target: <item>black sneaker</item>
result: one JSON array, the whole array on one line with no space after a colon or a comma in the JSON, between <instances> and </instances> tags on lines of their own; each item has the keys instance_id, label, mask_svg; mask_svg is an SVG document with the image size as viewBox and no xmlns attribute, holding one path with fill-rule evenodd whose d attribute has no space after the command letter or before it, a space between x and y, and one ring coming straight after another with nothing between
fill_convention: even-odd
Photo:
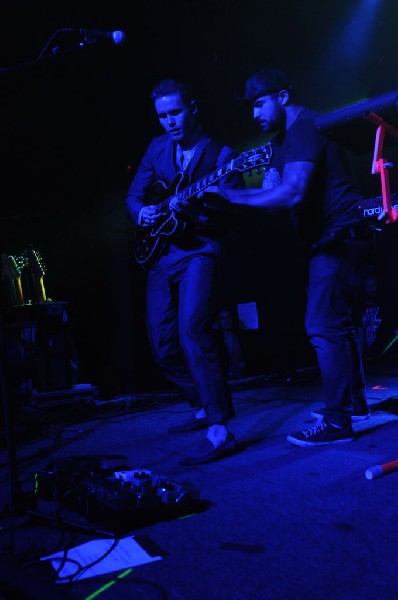
<instances>
[{"instance_id":1,"label":"black sneaker","mask_svg":"<svg viewBox=\"0 0 398 600\"><path fill-rule=\"evenodd\" d=\"M295 445L302 446L316 446L334 443L354 441L355 437L354 432L351 426L343 428L339 428L331 424L324 421L317 421L315 425L306 430L287 435L287 441Z\"/></svg>"},{"instance_id":2,"label":"black sneaker","mask_svg":"<svg viewBox=\"0 0 398 600\"><path fill-rule=\"evenodd\" d=\"M351 420L352 422L356 422L368 419L370 417L370 413L366 408L364 411L360 410L355 411L351 416ZM321 409L316 410L318 411L311 411L311 416L318 419L322 419L324 415L323 414L323 410Z\"/></svg>"}]
</instances>

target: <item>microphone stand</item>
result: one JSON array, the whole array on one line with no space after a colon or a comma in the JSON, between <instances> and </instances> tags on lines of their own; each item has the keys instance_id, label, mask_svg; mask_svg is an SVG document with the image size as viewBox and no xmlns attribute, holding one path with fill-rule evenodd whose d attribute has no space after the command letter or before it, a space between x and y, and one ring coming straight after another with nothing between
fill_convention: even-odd
<instances>
[{"instance_id":1,"label":"microphone stand","mask_svg":"<svg viewBox=\"0 0 398 600\"><path fill-rule=\"evenodd\" d=\"M13 66L0 67L0 73L21 69L34 65L45 59L50 58L59 54L68 52L73 49L88 46L98 42L100 38L111 38L114 45L123 45L127 42L125 33L121 31L107 32L103 32L92 30L79 29L66 27L56 30L47 41L37 57ZM71 36L66 36L73 38L73 44L71 39L69 46L66 50L59 45L55 45L55 41L59 36L64 34L71 34Z\"/></svg>"}]
</instances>

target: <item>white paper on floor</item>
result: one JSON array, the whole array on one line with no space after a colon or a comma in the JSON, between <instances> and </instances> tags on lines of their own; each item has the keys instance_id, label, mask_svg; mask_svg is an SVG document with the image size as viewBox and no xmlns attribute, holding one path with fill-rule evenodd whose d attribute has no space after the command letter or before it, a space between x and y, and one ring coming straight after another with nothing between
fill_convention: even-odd
<instances>
[{"instance_id":1,"label":"white paper on floor","mask_svg":"<svg viewBox=\"0 0 398 600\"><path fill-rule=\"evenodd\" d=\"M161 556L151 556L130 536L122 539L104 539L94 540L64 551L57 552L51 555L41 558L42 561L50 561L58 578L56 583L67 583L137 566L155 561L161 560Z\"/></svg>"}]
</instances>

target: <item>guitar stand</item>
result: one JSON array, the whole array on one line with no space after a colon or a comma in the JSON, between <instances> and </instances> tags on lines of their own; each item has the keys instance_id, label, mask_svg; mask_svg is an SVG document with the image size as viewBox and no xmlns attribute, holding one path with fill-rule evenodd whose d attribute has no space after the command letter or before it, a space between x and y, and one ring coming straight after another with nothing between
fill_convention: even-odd
<instances>
[{"instance_id":1,"label":"guitar stand","mask_svg":"<svg viewBox=\"0 0 398 600\"><path fill-rule=\"evenodd\" d=\"M387 122L374 112L370 111L364 115L367 120L377 126L373 159L371 173L380 175L381 182L383 214L380 217L384 224L389 224L398 221L398 210L392 207L389 177L389 169L393 168L393 164L382 157L384 144L385 134L388 133L398 139L398 130Z\"/></svg>"}]
</instances>

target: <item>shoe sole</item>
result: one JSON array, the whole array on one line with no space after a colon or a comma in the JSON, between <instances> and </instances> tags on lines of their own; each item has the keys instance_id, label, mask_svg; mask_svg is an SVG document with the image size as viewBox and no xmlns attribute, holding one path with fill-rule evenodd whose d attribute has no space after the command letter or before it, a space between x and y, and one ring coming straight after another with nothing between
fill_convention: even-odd
<instances>
[{"instance_id":1,"label":"shoe sole","mask_svg":"<svg viewBox=\"0 0 398 600\"><path fill-rule=\"evenodd\" d=\"M190 458L185 459L183 458L178 461L180 465L189 466L194 466L214 462L220 459L225 458L235 453L236 447L234 447L227 450L223 450L222 452L213 454L213 455L206 457L195 459L188 459Z\"/></svg>"},{"instance_id":2,"label":"shoe sole","mask_svg":"<svg viewBox=\"0 0 398 600\"><path fill-rule=\"evenodd\" d=\"M355 440L355 436L350 437L348 438L332 440L328 441L312 442L303 440L299 440L289 435L287 437L287 441L295 445L305 447L312 446L329 445L327 444L340 443L351 442Z\"/></svg>"},{"instance_id":3,"label":"shoe sole","mask_svg":"<svg viewBox=\"0 0 398 600\"><path fill-rule=\"evenodd\" d=\"M207 428L208 426L207 420L201 419L197 419L197 423L193 421L178 425L170 426L168 429L169 433L183 433L192 431L196 431L202 429Z\"/></svg>"},{"instance_id":4,"label":"shoe sole","mask_svg":"<svg viewBox=\"0 0 398 600\"><path fill-rule=\"evenodd\" d=\"M216 448L210 452L205 455L197 456L188 456L184 457L179 460L179 464L186 466L193 466L202 464L206 464L228 456L236 452L237 447L237 443L234 437L229 443L221 448Z\"/></svg>"}]
</instances>

